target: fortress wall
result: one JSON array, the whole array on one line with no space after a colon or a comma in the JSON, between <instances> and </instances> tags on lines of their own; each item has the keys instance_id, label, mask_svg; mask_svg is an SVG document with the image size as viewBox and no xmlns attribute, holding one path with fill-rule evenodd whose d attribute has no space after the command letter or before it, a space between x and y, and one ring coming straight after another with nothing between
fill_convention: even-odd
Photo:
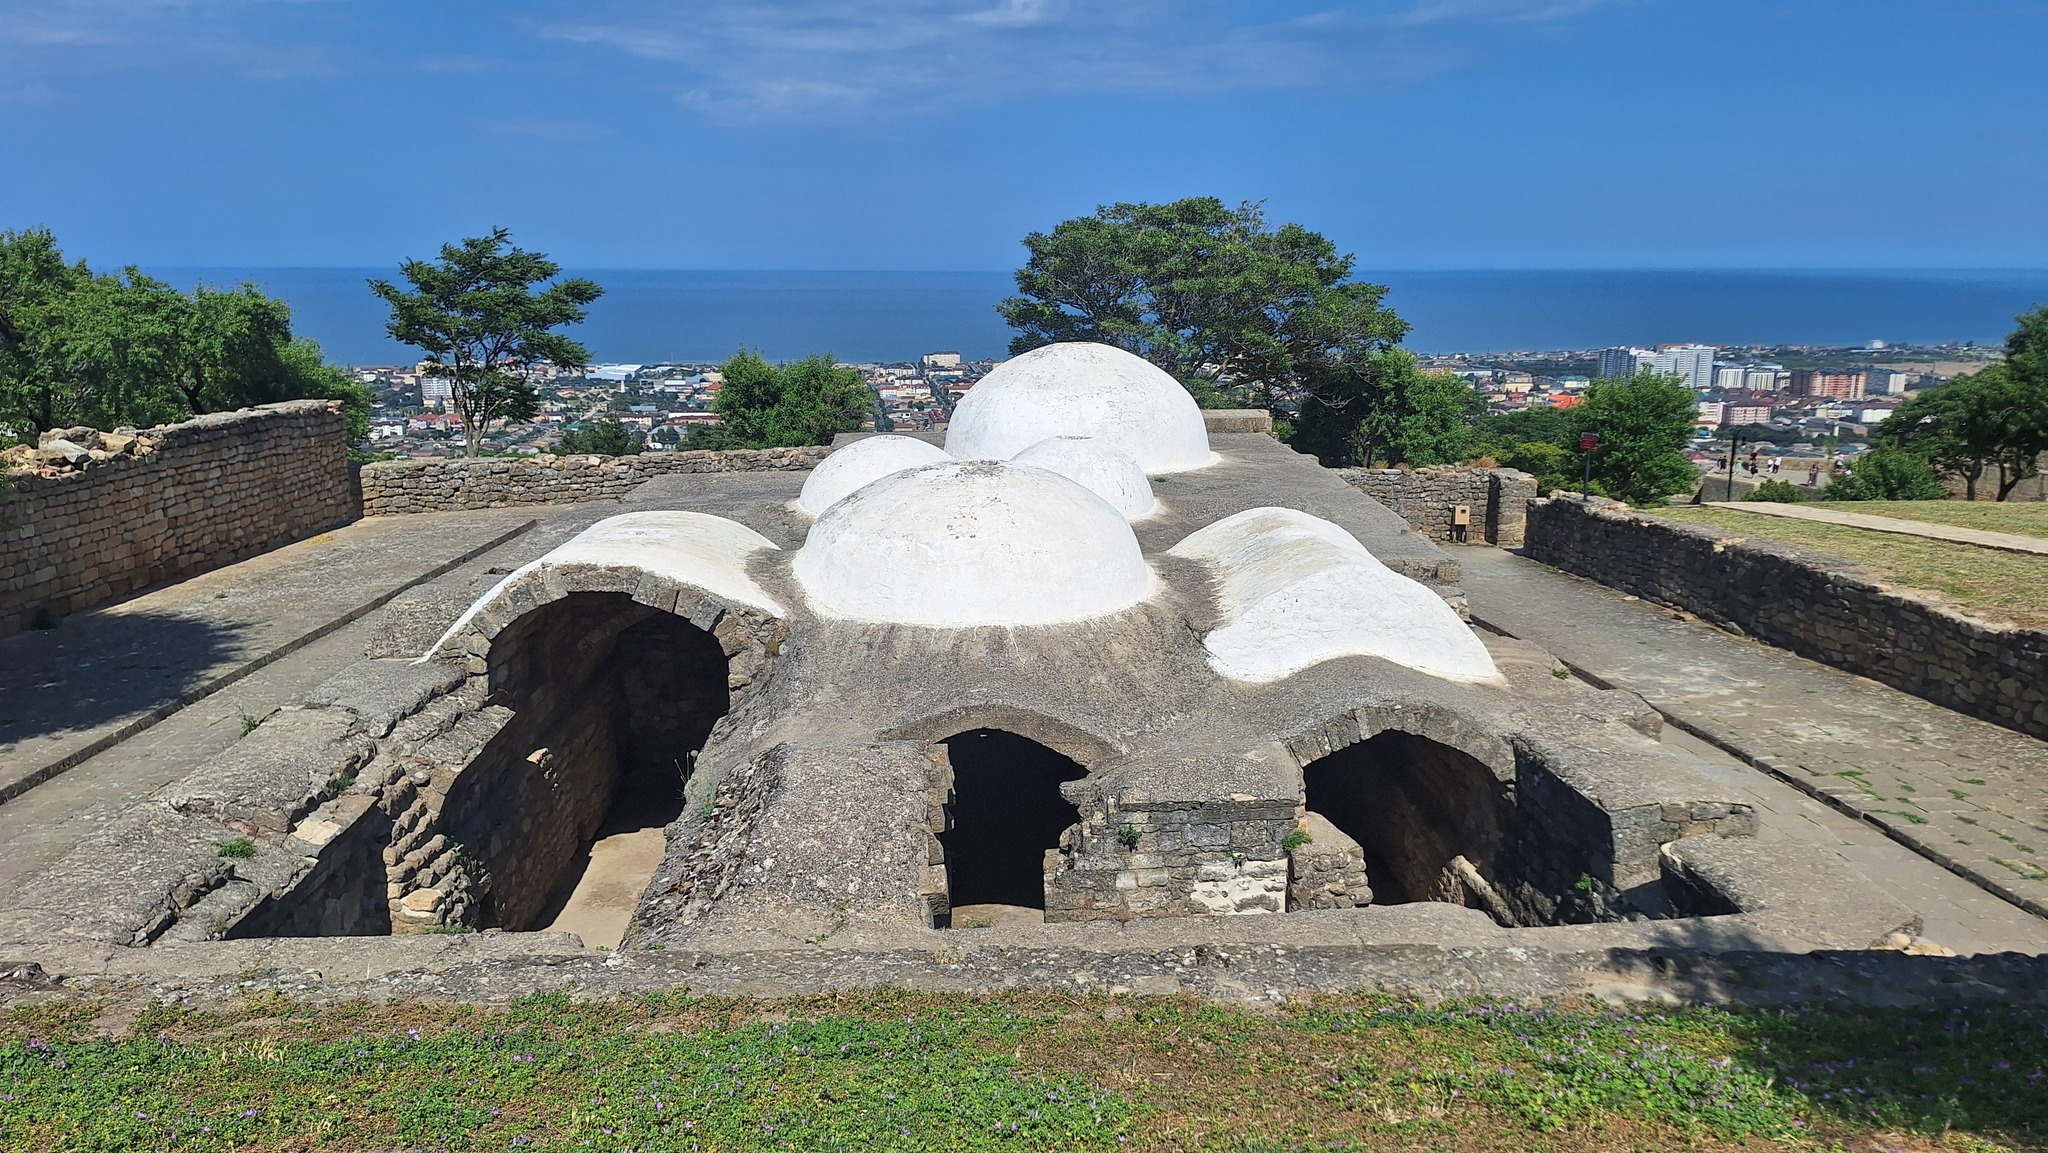
<instances>
[{"instance_id":1,"label":"fortress wall","mask_svg":"<svg viewBox=\"0 0 2048 1153\"><path fill-rule=\"evenodd\" d=\"M1453 540L1453 506L1468 505L1472 516L1466 539L1513 548L1523 544L1526 505L1537 496L1536 478L1514 469L1443 466L1410 470L1349 468L1336 470L1345 480L1399 515L1426 538L1439 541Z\"/></svg>"},{"instance_id":2,"label":"fortress wall","mask_svg":"<svg viewBox=\"0 0 2048 1153\"><path fill-rule=\"evenodd\" d=\"M347 433L338 401L306 400L203 416L140 434L146 450L87 461L79 470L46 475L14 474L0 503L0 637L151 585L196 575L357 519L358 505L346 453Z\"/></svg>"},{"instance_id":3,"label":"fortress wall","mask_svg":"<svg viewBox=\"0 0 2048 1153\"><path fill-rule=\"evenodd\" d=\"M389 461L365 465L361 471L364 516L579 502L619 498L651 478L674 474L809 470L831 450L827 446L753 450L650 452L632 456L558 456L457 458Z\"/></svg>"},{"instance_id":4,"label":"fortress wall","mask_svg":"<svg viewBox=\"0 0 2048 1153\"><path fill-rule=\"evenodd\" d=\"M1888 588L1849 561L1772 542L1638 514L1612 501L1553 498L1529 504L1527 550L1530 557L1636 595L1689 611L1722 626L2032 736L2048 738L2048 631L1979 621L1905 590Z\"/></svg>"}]
</instances>

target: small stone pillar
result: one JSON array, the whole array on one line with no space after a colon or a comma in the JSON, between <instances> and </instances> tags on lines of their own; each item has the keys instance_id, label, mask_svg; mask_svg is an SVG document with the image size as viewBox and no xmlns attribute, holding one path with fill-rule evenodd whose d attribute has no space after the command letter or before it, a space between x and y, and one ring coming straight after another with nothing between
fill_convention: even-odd
<instances>
[{"instance_id":1,"label":"small stone pillar","mask_svg":"<svg viewBox=\"0 0 2048 1153\"><path fill-rule=\"evenodd\" d=\"M1320 814L1310 811L1301 818L1298 831L1309 839L1292 849L1288 896L1288 910L1351 908L1368 905L1372 898L1363 853L1357 842L1337 828Z\"/></svg>"}]
</instances>

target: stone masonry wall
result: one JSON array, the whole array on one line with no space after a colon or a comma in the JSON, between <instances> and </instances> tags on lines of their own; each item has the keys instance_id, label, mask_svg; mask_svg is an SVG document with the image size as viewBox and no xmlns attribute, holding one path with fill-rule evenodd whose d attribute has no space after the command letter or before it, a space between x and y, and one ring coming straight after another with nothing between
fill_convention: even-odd
<instances>
[{"instance_id":1,"label":"stone masonry wall","mask_svg":"<svg viewBox=\"0 0 2048 1153\"><path fill-rule=\"evenodd\" d=\"M1538 495L1534 476L1512 469L1448 466L1417 469L1336 469L1344 479L1402 517L1423 536L1439 542L1453 540L1452 507L1462 504L1470 506L1471 520L1466 539L1511 548L1523 545L1526 504Z\"/></svg>"},{"instance_id":2,"label":"stone masonry wall","mask_svg":"<svg viewBox=\"0 0 2048 1153\"><path fill-rule=\"evenodd\" d=\"M364 515L383 515L617 499L652 477L676 474L807 470L816 466L831 449L821 446L756 450L652 452L631 456L561 456L457 458L390 461L365 465L360 472Z\"/></svg>"},{"instance_id":3,"label":"stone masonry wall","mask_svg":"<svg viewBox=\"0 0 2048 1153\"><path fill-rule=\"evenodd\" d=\"M312 399L204 416L144 433L151 450L141 455L105 454L74 471L13 475L0 503L0 584L0 636L9 635L150 585L189 577L349 522L359 515L339 403Z\"/></svg>"},{"instance_id":4,"label":"stone masonry wall","mask_svg":"<svg viewBox=\"0 0 2048 1153\"><path fill-rule=\"evenodd\" d=\"M1526 547L1533 558L1651 600L1677 607L1772 644L2036 737L2048 738L2048 631L1978 621L1905 591L1886 587L1848 561L1787 546L1639 514L1612 502L1556 498L1531 503Z\"/></svg>"}]
</instances>

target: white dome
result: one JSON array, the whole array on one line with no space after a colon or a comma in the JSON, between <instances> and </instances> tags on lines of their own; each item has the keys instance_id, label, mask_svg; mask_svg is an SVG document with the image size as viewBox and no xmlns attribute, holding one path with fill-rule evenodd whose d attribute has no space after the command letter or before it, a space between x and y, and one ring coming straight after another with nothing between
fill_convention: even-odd
<instances>
[{"instance_id":1,"label":"white dome","mask_svg":"<svg viewBox=\"0 0 2048 1153\"><path fill-rule=\"evenodd\" d=\"M1450 681L1498 683L1502 680L1485 646L1448 603L1426 587L1389 569L1342 527L1294 509L1270 507L1245 510L1195 532L1167 551L1171 555L1208 563L1216 577L1221 621L1203 640L1213 669L1231 679L1258 682L1278 680L1325 661L1352 655L1375 656Z\"/></svg>"},{"instance_id":2,"label":"white dome","mask_svg":"<svg viewBox=\"0 0 2048 1153\"><path fill-rule=\"evenodd\" d=\"M1140 518L1154 510L1156 500L1143 470L1128 454L1093 438L1078 436L1057 436L1039 442L1012 457L1014 463L1047 469L1075 481L1109 503L1128 519Z\"/></svg>"},{"instance_id":3,"label":"white dome","mask_svg":"<svg viewBox=\"0 0 2048 1153\"><path fill-rule=\"evenodd\" d=\"M1130 455L1148 475L1171 473L1206 467L1218 458L1210 451L1202 412L1186 389L1160 368L1119 348L1097 343L1060 343L1037 348L999 365L973 386L952 413L946 445L949 454L960 459L1006 459L1051 436L1070 435L1094 438Z\"/></svg>"},{"instance_id":4,"label":"white dome","mask_svg":"<svg viewBox=\"0 0 2048 1153\"><path fill-rule=\"evenodd\" d=\"M825 510L792 561L792 571L816 612L837 618L947 628L987 625L1040 625L1080 620L1122 611L1144 599L1153 589L1153 577L1130 526L1116 510L1079 484L1043 469L995 461L957 461L916 467L873 482Z\"/></svg>"},{"instance_id":5,"label":"white dome","mask_svg":"<svg viewBox=\"0 0 2048 1153\"><path fill-rule=\"evenodd\" d=\"M877 479L905 469L949 459L945 451L927 442L904 436L885 435L864 438L832 452L811 472L796 503L803 511L815 517L848 494Z\"/></svg>"}]
</instances>

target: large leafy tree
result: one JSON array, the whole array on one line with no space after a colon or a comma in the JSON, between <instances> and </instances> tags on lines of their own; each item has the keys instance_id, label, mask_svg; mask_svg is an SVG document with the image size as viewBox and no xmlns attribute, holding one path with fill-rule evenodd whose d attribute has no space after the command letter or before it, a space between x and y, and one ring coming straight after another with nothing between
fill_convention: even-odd
<instances>
[{"instance_id":1,"label":"large leafy tree","mask_svg":"<svg viewBox=\"0 0 2048 1153\"><path fill-rule=\"evenodd\" d=\"M1090 341L1111 344L1149 359L1173 375L1206 405L1246 400L1270 408L1291 406L1307 376L1343 362L1358 363L1401 339L1407 325L1381 304L1386 288L1349 280L1354 261L1319 234L1291 223L1271 229L1254 202L1231 208L1216 198L1189 198L1166 204L1117 203L1024 238L1030 257L1015 277L1019 293L997 306L1017 334L1009 345L1013 355L1053 342Z\"/></svg>"},{"instance_id":2,"label":"large leafy tree","mask_svg":"<svg viewBox=\"0 0 2048 1153\"><path fill-rule=\"evenodd\" d=\"M2004 500L2021 481L2037 473L2039 455L2048 449L2048 381L2029 385L2025 365L1994 365L1920 392L1888 417L1878 430L1876 441L1919 455L1937 471L1961 479L1967 499L1975 500L1980 483L1990 474L1999 500Z\"/></svg>"},{"instance_id":3,"label":"large leafy tree","mask_svg":"<svg viewBox=\"0 0 2048 1153\"><path fill-rule=\"evenodd\" d=\"M386 331L397 341L420 348L428 354L424 364L450 381L454 405L464 422L466 454L474 457L484 436L497 421L528 419L536 412L538 397L528 377L541 362L576 368L589 362L586 348L555 329L585 320L585 306L599 298L603 290L589 279L573 278L556 281L561 269L544 255L513 246L508 229L496 228L487 235L441 246L438 261L407 260L399 268L411 292L384 280L370 280L370 289L392 309Z\"/></svg>"},{"instance_id":4,"label":"large leafy tree","mask_svg":"<svg viewBox=\"0 0 2048 1153\"><path fill-rule=\"evenodd\" d=\"M1698 483L1700 473L1681 451L1690 441L1697 411L1697 398L1679 377L1645 370L1633 376L1597 380L1588 388L1584 403L1570 410L1574 439L1568 451L1574 468L1584 468L1584 459L1575 437L1590 432L1599 438L1590 462L1594 487L1604 495L1636 505L1656 505Z\"/></svg>"},{"instance_id":5,"label":"large leafy tree","mask_svg":"<svg viewBox=\"0 0 2048 1153\"><path fill-rule=\"evenodd\" d=\"M1413 354L1398 348L1384 348L1360 357L1328 363L1305 375L1293 440L1295 447L1315 454L1327 466L1388 464L1433 465L1462 459L1470 439L1466 422L1477 396L1460 378L1422 373Z\"/></svg>"},{"instance_id":6,"label":"large leafy tree","mask_svg":"<svg viewBox=\"0 0 2048 1153\"><path fill-rule=\"evenodd\" d=\"M367 435L368 394L347 373L324 363L317 346L292 336L290 308L248 285L230 291L198 286L190 296L131 267L118 274L95 274L83 263L67 264L49 231L0 233L0 422L19 431L40 431L79 423L105 427L175 421L189 415L289 399L315 397L342 400L355 442Z\"/></svg>"},{"instance_id":7,"label":"large leafy tree","mask_svg":"<svg viewBox=\"0 0 2048 1153\"><path fill-rule=\"evenodd\" d=\"M828 444L838 433L860 431L865 418L874 411L875 397L854 368L839 364L828 352L775 366L755 352L742 350L720 366L724 380L712 405L720 423L714 427L695 426L689 432L690 447L761 448Z\"/></svg>"}]
</instances>

